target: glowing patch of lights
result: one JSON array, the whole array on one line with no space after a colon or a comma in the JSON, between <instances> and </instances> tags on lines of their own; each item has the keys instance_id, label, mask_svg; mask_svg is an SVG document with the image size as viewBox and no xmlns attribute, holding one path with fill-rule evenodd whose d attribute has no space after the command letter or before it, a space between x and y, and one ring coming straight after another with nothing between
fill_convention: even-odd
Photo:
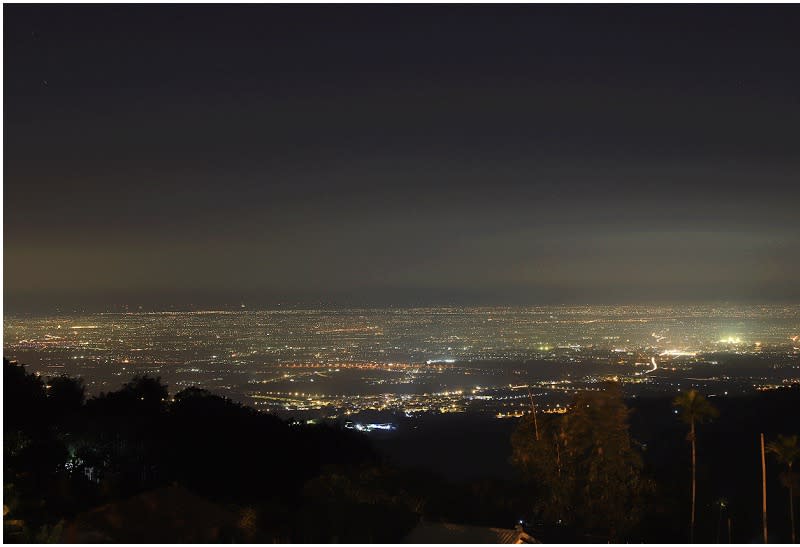
<instances>
[{"instance_id":1,"label":"glowing patch of lights","mask_svg":"<svg viewBox=\"0 0 800 547\"><path fill-rule=\"evenodd\" d=\"M697 355L697 352L683 351L685 350L670 349L672 350L666 350L659 355L664 356L686 356L693 357Z\"/></svg>"}]
</instances>

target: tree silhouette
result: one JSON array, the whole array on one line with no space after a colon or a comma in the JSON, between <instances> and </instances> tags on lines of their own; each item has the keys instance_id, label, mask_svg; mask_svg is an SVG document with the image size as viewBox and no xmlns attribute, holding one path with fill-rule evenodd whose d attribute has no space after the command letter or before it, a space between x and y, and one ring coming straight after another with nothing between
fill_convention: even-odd
<instances>
[{"instance_id":1,"label":"tree silhouette","mask_svg":"<svg viewBox=\"0 0 800 547\"><path fill-rule=\"evenodd\" d=\"M46 394L49 408L54 417L60 419L73 414L79 410L83 405L85 397L85 387L82 380L65 376L60 376L48 379L46 386Z\"/></svg>"},{"instance_id":2,"label":"tree silhouette","mask_svg":"<svg viewBox=\"0 0 800 547\"><path fill-rule=\"evenodd\" d=\"M538 420L539 439L536 438L536 427L531 414L522 419L512 435L512 463L522 471L524 477L530 480L534 489L534 511L548 521L557 522L572 512L570 493L576 478L571 467L565 467L561 456L566 441L561 416L543 415Z\"/></svg>"},{"instance_id":3,"label":"tree silhouette","mask_svg":"<svg viewBox=\"0 0 800 547\"><path fill-rule=\"evenodd\" d=\"M39 376L26 372L25 367L4 359L3 376L3 389L4 431L21 431L29 433L46 425L47 419L44 402L46 396L43 381Z\"/></svg>"},{"instance_id":4,"label":"tree silhouette","mask_svg":"<svg viewBox=\"0 0 800 547\"><path fill-rule=\"evenodd\" d=\"M569 411L565 415L549 417L539 423L540 438L536 441L532 419L523 421L512 438L513 455L512 460L539 488L539 501L535 509L548 520L581 526L587 530L603 531L611 539L615 539L631 530L641 517L641 498L649 488L649 482L641 477L642 460L628 431L628 411L618 384L609 384L599 391L580 392L575 398Z\"/></svg>"},{"instance_id":5,"label":"tree silhouette","mask_svg":"<svg viewBox=\"0 0 800 547\"><path fill-rule=\"evenodd\" d=\"M691 427L687 439L691 444L691 508L689 542L693 544L694 536L696 509L696 425L718 416L718 411L709 401L696 390L690 390L679 394L672 403L680 410L682 420Z\"/></svg>"},{"instance_id":6,"label":"tree silhouette","mask_svg":"<svg viewBox=\"0 0 800 547\"><path fill-rule=\"evenodd\" d=\"M131 396L135 400L141 401L143 406L150 410L156 411L164 409L168 400L168 386L161 383L161 377L154 378L147 375L142 376L136 376L128 382L122 386L121 393Z\"/></svg>"},{"instance_id":7,"label":"tree silhouette","mask_svg":"<svg viewBox=\"0 0 800 547\"><path fill-rule=\"evenodd\" d=\"M775 455L777 461L787 466L787 471L781 474L781 480L784 485L789 491L789 507L791 531L791 542L796 543L793 502L793 496L794 488L798 480L797 474L793 472L793 466L800 458L800 447L798 444L798 435L786 436L782 435L778 435L777 440L769 443L766 448L770 452Z\"/></svg>"},{"instance_id":8,"label":"tree silhouette","mask_svg":"<svg viewBox=\"0 0 800 547\"><path fill-rule=\"evenodd\" d=\"M180 402L186 400L190 400L194 398L202 398L215 397L212 393L207 390L193 386L184 389L176 394L175 393L174 400L176 402Z\"/></svg>"}]
</instances>

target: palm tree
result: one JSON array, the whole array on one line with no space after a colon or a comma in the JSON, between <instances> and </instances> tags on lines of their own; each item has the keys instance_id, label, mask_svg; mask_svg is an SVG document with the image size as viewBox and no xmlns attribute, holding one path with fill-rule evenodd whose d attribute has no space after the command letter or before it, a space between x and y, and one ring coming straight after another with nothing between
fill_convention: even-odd
<instances>
[{"instance_id":1,"label":"palm tree","mask_svg":"<svg viewBox=\"0 0 800 547\"><path fill-rule=\"evenodd\" d=\"M795 482L797 482L797 476L792 470L794 463L800 460L800 445L798 445L798 435L786 436L778 434L777 441L770 442L767 446L767 451L773 453L778 461L787 466L787 472L781 475L782 483L789 489L789 506L791 530L791 542L796 543L795 531L793 501L793 493Z\"/></svg>"},{"instance_id":2,"label":"palm tree","mask_svg":"<svg viewBox=\"0 0 800 547\"><path fill-rule=\"evenodd\" d=\"M686 439L691 443L691 505L690 534L689 541L693 544L696 509L696 425L718 416L718 411L709 401L695 389L680 393L672 403L680 410L683 421L690 425L690 431Z\"/></svg>"}]
</instances>

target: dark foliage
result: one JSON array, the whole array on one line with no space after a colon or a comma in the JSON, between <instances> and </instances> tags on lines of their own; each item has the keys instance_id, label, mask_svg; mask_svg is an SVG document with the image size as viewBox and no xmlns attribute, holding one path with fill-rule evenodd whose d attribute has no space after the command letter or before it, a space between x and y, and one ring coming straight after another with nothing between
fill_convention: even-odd
<instances>
[{"instance_id":1,"label":"dark foliage","mask_svg":"<svg viewBox=\"0 0 800 547\"><path fill-rule=\"evenodd\" d=\"M528 420L523 420L512 438L514 462L518 465L536 493L533 511L537 518L549 523L560 523L597 533L611 540L625 538L639 523L646 496L651 490L651 483L641 475L642 464L641 453L629 434L628 411L618 385L611 384L596 392L588 391L577 393L567 414L545 416L540 427Z\"/></svg>"},{"instance_id":2,"label":"dark foliage","mask_svg":"<svg viewBox=\"0 0 800 547\"><path fill-rule=\"evenodd\" d=\"M690 462L685 425L677 418L671 397L621 400L618 393L582 394L571 418L539 416L540 434L554 441L537 448L531 423L523 420L514 438L519 464L533 481L491 476L511 448L502 425L467 416L447 422L446 445L461 438L464 442L442 456L430 435L442 436L439 429L409 435L410 448L433 458L477 470L473 478L447 478L439 472L388 464L373 447L381 445L362 434L332 426L287 422L198 388L187 388L171 397L159 378L137 377L116 391L85 400L82 382L61 376L44 381L18 365L4 362L4 492L6 541L54 541L92 509L105 506L107 514L125 514L124 508L171 491L217 515L227 525L206 537L235 542L400 542L419 519L508 528L521 517L531 524L531 534L546 542L604 542L612 532L618 540L686 542ZM796 434L800 389L790 388L745 397L713 399L721 418L705 425L698 439L696 541L728 540L726 519L730 518L733 542L758 541L760 497L759 433L776 442L778 434ZM767 462L769 505L776 515L770 522L770 538L787 541L790 536L787 489L780 479L787 466L771 460ZM565 481L552 480L559 473L552 453L557 445ZM655 495L647 495L645 476L656 481ZM471 445L465 441L479 430L487 435ZM402 440L384 441L384 448L397 448ZM551 518L566 507L566 519ZM180 532L164 530L166 538Z\"/></svg>"},{"instance_id":3,"label":"dark foliage","mask_svg":"<svg viewBox=\"0 0 800 547\"><path fill-rule=\"evenodd\" d=\"M346 477L352 467L369 468L379 463L367 439L361 434L331 426L289 423L194 387L182 391L170 401L167 387L157 378L143 376L132 379L120 389L85 401L83 383L61 376L44 382L18 365L4 361L4 394L6 417L4 425L5 468L4 472L5 498L12 520L23 527L9 534L11 540L28 541L46 532L47 537L59 529L58 524L99 505L118 502L169 485L179 485L208 499L246 511L252 507L294 507L291 518L277 520L260 516L257 509L235 529L226 531L228 539L247 539L249 534L268 542L281 538L317 540L375 538L399 540L417 517L406 510L399 526L389 526L399 501L393 498L379 500L344 497L342 492L311 498L307 494L306 483L333 472ZM318 528L315 535L295 515L313 518L341 513L347 507L351 523L340 528ZM369 516L376 525L358 528L357 524Z\"/></svg>"}]
</instances>

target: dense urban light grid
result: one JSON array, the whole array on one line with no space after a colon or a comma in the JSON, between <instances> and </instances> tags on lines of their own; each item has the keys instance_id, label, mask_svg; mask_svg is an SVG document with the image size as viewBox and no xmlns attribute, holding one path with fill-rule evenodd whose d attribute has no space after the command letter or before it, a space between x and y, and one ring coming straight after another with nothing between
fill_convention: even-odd
<instances>
[{"instance_id":1,"label":"dense urban light grid","mask_svg":"<svg viewBox=\"0 0 800 547\"><path fill-rule=\"evenodd\" d=\"M735 395L800 382L798 306L650 306L561 307L525 308L437 308L390 310L215 311L65 315L37 318L5 318L5 354L30 364L42 376L66 373L86 378L90 394L116 389L137 374L160 376L176 390L191 386L202 387L265 410L284 415L305 415L307 419L334 418L367 410L394 411L409 418L417 413L478 412L517 417L531 411L531 396L535 396L543 410L561 408L577 390L592 389L605 380L621 381L630 395L670 394L693 387L716 396Z\"/></svg>"}]
</instances>

